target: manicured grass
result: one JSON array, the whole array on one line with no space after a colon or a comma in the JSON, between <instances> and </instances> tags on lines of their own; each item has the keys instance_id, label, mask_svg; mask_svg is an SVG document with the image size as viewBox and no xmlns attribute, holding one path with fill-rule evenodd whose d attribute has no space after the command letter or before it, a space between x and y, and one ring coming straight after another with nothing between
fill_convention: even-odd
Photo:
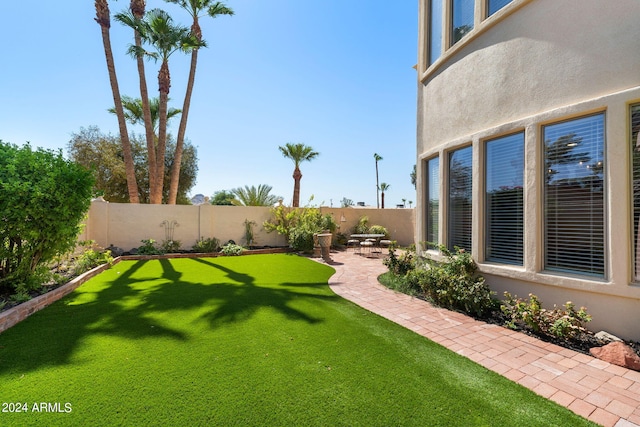
<instances>
[{"instance_id":1,"label":"manicured grass","mask_svg":"<svg viewBox=\"0 0 640 427\"><path fill-rule=\"evenodd\" d=\"M583 418L420 336L336 296L326 285L333 269L304 258L284 254L237 257L122 262L83 285L67 297L0 335L0 401L28 403L28 413L0 413L0 425L200 425L437 426L590 425ZM40 402L58 403L62 411L69 402L70 413L33 412L33 405Z\"/></svg>"}]
</instances>

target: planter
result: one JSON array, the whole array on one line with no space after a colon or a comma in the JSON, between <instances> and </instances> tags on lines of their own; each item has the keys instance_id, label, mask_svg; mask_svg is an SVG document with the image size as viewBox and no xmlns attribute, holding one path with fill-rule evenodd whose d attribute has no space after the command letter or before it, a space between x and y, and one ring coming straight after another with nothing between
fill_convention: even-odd
<instances>
[{"instance_id":1,"label":"planter","mask_svg":"<svg viewBox=\"0 0 640 427\"><path fill-rule=\"evenodd\" d=\"M330 250L332 239L332 233L322 233L317 235L318 243L321 249L321 253L322 257L325 262L331 262L330 254Z\"/></svg>"}]
</instances>

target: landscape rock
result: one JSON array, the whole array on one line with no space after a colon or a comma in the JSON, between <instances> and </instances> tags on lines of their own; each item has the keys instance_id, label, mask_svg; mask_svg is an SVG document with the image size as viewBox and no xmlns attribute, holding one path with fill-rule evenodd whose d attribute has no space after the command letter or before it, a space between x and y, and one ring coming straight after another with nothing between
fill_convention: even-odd
<instances>
[{"instance_id":1,"label":"landscape rock","mask_svg":"<svg viewBox=\"0 0 640 427\"><path fill-rule=\"evenodd\" d=\"M640 371L640 358L633 349L623 342L619 341L614 341L602 347L590 348L590 354L598 359L609 362L609 363L638 371Z\"/></svg>"},{"instance_id":2,"label":"landscape rock","mask_svg":"<svg viewBox=\"0 0 640 427\"><path fill-rule=\"evenodd\" d=\"M600 331L595 334L595 337L600 343L605 344L612 343L610 342L622 341L621 339L605 331Z\"/></svg>"},{"instance_id":3,"label":"landscape rock","mask_svg":"<svg viewBox=\"0 0 640 427\"><path fill-rule=\"evenodd\" d=\"M110 246L106 248L106 249L110 251L112 256L114 257L118 257L123 255L124 254L124 250L123 249L116 246L110 245Z\"/></svg>"}]
</instances>

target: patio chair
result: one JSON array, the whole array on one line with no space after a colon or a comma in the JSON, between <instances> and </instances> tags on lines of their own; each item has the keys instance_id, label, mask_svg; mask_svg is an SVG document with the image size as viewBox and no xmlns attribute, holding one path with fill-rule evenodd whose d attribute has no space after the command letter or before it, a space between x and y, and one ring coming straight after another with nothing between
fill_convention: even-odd
<instances>
[{"instance_id":1,"label":"patio chair","mask_svg":"<svg viewBox=\"0 0 640 427\"><path fill-rule=\"evenodd\" d=\"M346 248L348 252L350 246L351 248L352 246L354 253L356 249L357 248L359 252L360 250L360 240L354 239L350 239L347 241Z\"/></svg>"}]
</instances>

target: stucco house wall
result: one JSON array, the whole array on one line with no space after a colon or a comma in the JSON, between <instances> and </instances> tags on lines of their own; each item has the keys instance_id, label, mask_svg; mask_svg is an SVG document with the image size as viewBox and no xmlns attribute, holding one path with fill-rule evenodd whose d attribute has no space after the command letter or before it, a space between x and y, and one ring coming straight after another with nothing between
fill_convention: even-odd
<instances>
[{"instance_id":1,"label":"stucco house wall","mask_svg":"<svg viewBox=\"0 0 640 427\"><path fill-rule=\"evenodd\" d=\"M424 241L426 234L426 161L438 156L440 160L439 182L440 202L438 239L441 244L447 241L447 157L451 151L467 146L473 149L472 179L473 183L472 253L491 287L500 294L506 290L524 297L531 293L538 295L547 307L570 300L577 305L587 306L593 318L590 329L604 329L627 338L640 340L640 284L634 282L633 221L629 107L640 100L640 23L640 2L636 0L617 0L613 2L597 0L514 0L487 18L487 0L475 0L474 28L453 46L445 33L442 53L434 63L428 64L429 13L432 0L420 0L420 37L418 57L417 170L416 242ZM605 123L604 181L605 185L605 275L600 278L544 271L543 126L593 114L603 114ZM521 266L485 262L484 166L486 140L513 133L524 132L524 259ZM443 14L444 34L452 11L444 1Z\"/></svg>"}]
</instances>

